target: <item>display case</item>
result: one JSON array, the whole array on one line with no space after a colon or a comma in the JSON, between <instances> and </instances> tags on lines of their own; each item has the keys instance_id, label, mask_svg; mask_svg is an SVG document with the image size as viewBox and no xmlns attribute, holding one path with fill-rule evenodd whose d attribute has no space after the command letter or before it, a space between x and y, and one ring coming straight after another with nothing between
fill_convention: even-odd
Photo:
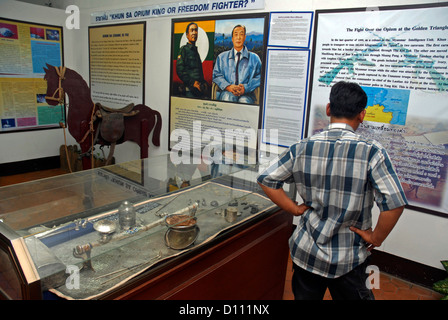
<instances>
[{"instance_id":1,"label":"display case","mask_svg":"<svg viewBox=\"0 0 448 320\"><path fill-rule=\"evenodd\" d=\"M239 260L256 247L260 256L267 255L266 241L261 243L260 236L266 237L272 227L275 235L282 229L281 243L271 246L277 256L270 259L285 268L287 255L287 234L291 227L291 218L286 213L282 219L277 219L282 227L276 229L272 222L265 223L265 232L260 229L262 222L280 211L264 194L256 182L259 166L245 161L241 164L208 164L191 156L178 164L168 155L128 162L0 188L0 297L8 299L74 299L179 298L178 293L188 287L186 283L212 265L222 264L216 276L222 278L231 264L221 262L236 254L233 248L247 247L247 252L238 256ZM178 278L183 270L190 270L187 278ZM135 296L136 288L145 294Z\"/></svg>"}]
</instances>

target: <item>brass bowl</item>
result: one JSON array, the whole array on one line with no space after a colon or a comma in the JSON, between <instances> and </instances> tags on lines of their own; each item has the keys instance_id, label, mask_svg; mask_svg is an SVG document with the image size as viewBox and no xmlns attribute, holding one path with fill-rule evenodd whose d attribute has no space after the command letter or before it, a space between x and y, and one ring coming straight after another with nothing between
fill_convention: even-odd
<instances>
[{"instance_id":1,"label":"brass bowl","mask_svg":"<svg viewBox=\"0 0 448 320\"><path fill-rule=\"evenodd\" d=\"M179 250L184 249L192 245L196 240L198 236L199 232L199 228L197 225L197 219L198 218L183 214L173 214L169 215L165 218L165 222L168 229L165 234L165 242L167 246L173 249Z\"/></svg>"},{"instance_id":2,"label":"brass bowl","mask_svg":"<svg viewBox=\"0 0 448 320\"><path fill-rule=\"evenodd\" d=\"M169 228L165 234L165 242L167 246L173 249L179 250L187 248L192 245L198 237L199 233L199 228L196 224L192 228L188 229L181 229Z\"/></svg>"}]
</instances>

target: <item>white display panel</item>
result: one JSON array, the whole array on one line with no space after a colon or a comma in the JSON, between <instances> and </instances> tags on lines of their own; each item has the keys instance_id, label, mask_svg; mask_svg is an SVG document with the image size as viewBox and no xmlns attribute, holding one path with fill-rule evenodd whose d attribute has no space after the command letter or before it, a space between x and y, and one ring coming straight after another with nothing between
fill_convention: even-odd
<instances>
[{"instance_id":1,"label":"white display panel","mask_svg":"<svg viewBox=\"0 0 448 320\"><path fill-rule=\"evenodd\" d=\"M448 51L448 25L446 19L448 15L448 6L427 7L407 6L378 8L374 10L357 9L330 11L316 11L315 41L313 52L313 65L310 102L308 136L323 129L328 123L328 118L325 113L325 107L328 102L331 86L341 80L355 82L362 86L368 95L367 114L364 123L357 132L377 140L386 147L396 168L410 204L420 210L443 215L448 214L448 191L446 185L446 177L448 161Z\"/></svg>"}]
</instances>

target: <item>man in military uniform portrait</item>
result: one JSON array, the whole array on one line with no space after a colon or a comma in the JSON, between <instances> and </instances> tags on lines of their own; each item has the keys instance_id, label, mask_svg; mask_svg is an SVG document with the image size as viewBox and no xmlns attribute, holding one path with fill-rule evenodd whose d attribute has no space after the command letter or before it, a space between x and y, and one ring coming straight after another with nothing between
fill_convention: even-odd
<instances>
[{"instance_id":1,"label":"man in military uniform portrait","mask_svg":"<svg viewBox=\"0 0 448 320\"><path fill-rule=\"evenodd\" d=\"M177 59L176 69L178 77L181 79L185 86L185 96L195 98L203 98L207 97L208 91L208 85L204 78L201 58L200 57L196 43L198 39L198 25L193 22L187 25L186 30L186 35L188 43L181 47Z\"/></svg>"}]
</instances>

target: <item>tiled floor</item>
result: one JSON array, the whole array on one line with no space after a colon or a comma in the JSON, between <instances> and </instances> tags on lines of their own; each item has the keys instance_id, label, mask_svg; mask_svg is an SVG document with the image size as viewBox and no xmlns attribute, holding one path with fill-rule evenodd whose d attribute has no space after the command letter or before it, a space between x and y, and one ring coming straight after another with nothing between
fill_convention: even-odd
<instances>
[{"instance_id":1,"label":"tiled floor","mask_svg":"<svg viewBox=\"0 0 448 320\"><path fill-rule=\"evenodd\" d=\"M441 294L421 286L405 281L381 272L380 277L379 289L374 289L375 300L439 300L442 296ZM18 175L0 177L0 187L13 184L49 177L66 173L68 173L60 169L49 170L41 171ZM287 269L287 273L283 298L283 300L293 300L294 298L291 288L292 268L292 262L289 258ZM323 300L331 300L331 294L327 291Z\"/></svg>"},{"instance_id":2,"label":"tiled floor","mask_svg":"<svg viewBox=\"0 0 448 320\"><path fill-rule=\"evenodd\" d=\"M405 281L384 273L380 273L379 289L373 289L374 295L376 300L439 300L442 296L442 295L434 291L409 282ZM293 300L294 298L291 288L292 270L292 262L289 258L288 263L286 279L283 300ZM331 300L331 296L328 289L323 300Z\"/></svg>"}]
</instances>

